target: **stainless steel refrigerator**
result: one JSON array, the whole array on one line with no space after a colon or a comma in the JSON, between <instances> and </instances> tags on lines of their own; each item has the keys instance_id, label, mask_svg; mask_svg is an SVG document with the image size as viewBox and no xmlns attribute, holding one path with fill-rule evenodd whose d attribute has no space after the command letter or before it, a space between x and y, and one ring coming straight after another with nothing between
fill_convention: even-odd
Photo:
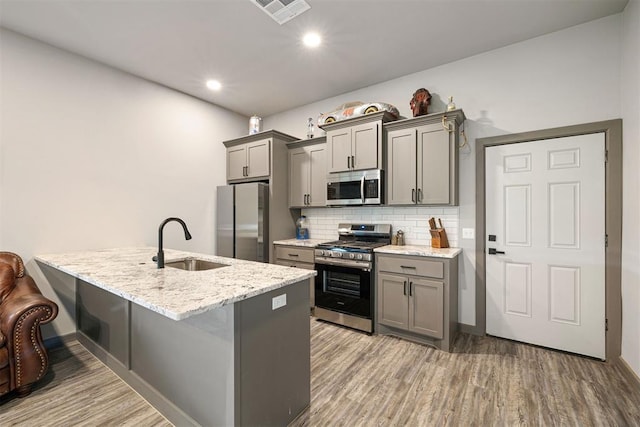
<instances>
[{"instance_id":1,"label":"stainless steel refrigerator","mask_svg":"<svg viewBox=\"0 0 640 427\"><path fill-rule=\"evenodd\" d=\"M248 183L217 187L217 217L216 232L217 255L227 257L262 262L269 262L269 205L269 185L264 183Z\"/></svg>"}]
</instances>

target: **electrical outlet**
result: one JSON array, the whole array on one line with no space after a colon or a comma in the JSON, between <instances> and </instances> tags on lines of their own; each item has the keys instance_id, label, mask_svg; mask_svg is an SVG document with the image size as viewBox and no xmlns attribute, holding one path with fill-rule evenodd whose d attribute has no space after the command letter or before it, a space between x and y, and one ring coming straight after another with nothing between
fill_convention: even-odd
<instances>
[{"instance_id":1,"label":"electrical outlet","mask_svg":"<svg viewBox=\"0 0 640 427\"><path fill-rule=\"evenodd\" d=\"M286 294L283 294L272 298L272 310L275 310L284 306L286 306L287 303L286 298Z\"/></svg>"},{"instance_id":2,"label":"electrical outlet","mask_svg":"<svg viewBox=\"0 0 640 427\"><path fill-rule=\"evenodd\" d=\"M463 228L462 231L462 238L465 239L474 239L475 237L475 229L471 228Z\"/></svg>"}]
</instances>

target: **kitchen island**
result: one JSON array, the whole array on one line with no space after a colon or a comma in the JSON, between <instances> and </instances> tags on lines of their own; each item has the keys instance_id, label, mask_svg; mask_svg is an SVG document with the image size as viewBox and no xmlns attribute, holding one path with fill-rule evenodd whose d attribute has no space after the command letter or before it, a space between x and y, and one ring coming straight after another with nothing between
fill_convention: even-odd
<instances>
[{"instance_id":1,"label":"kitchen island","mask_svg":"<svg viewBox=\"0 0 640 427\"><path fill-rule=\"evenodd\" d=\"M80 342L176 425L287 425L310 404L310 359L308 309L309 291L308 280L315 275L314 271L165 249L165 263L188 258L204 260L219 268L200 271L189 271L168 267L157 269L152 259L156 248L125 248L62 254L37 255L36 260L76 278L76 334Z\"/></svg>"}]
</instances>

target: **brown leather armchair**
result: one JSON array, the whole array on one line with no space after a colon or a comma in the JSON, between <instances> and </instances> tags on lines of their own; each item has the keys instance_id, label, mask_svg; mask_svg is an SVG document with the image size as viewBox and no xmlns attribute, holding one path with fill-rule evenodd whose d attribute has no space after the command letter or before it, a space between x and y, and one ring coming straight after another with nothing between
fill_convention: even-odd
<instances>
[{"instance_id":1,"label":"brown leather armchair","mask_svg":"<svg viewBox=\"0 0 640 427\"><path fill-rule=\"evenodd\" d=\"M41 337L40 325L51 321L57 316L58 308L56 304L44 297L31 277L26 274L22 259L16 254L9 252L0 252L0 396L15 390L17 395L21 397L28 395L31 391L32 385L44 376L48 367L48 356Z\"/></svg>"}]
</instances>

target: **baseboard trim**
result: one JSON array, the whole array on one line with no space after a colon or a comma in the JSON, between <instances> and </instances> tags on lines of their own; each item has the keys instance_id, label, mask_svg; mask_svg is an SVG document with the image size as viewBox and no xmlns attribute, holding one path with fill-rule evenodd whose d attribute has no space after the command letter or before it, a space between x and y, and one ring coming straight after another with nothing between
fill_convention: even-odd
<instances>
[{"instance_id":1,"label":"baseboard trim","mask_svg":"<svg viewBox=\"0 0 640 427\"><path fill-rule=\"evenodd\" d=\"M626 377L632 380L636 387L640 390L640 377L635 372L622 357L619 357L616 359L618 364L624 372Z\"/></svg>"},{"instance_id":2,"label":"baseboard trim","mask_svg":"<svg viewBox=\"0 0 640 427\"><path fill-rule=\"evenodd\" d=\"M480 336L484 336L486 332L479 327L475 325L471 325L460 323L459 324L459 328L460 332L466 333L468 334Z\"/></svg>"}]
</instances>

